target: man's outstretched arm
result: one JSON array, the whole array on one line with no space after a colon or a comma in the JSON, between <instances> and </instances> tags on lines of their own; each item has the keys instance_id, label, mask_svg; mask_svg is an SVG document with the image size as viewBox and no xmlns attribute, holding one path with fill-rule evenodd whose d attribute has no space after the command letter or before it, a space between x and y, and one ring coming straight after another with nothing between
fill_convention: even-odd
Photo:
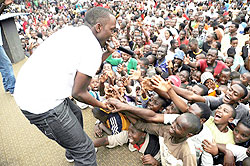
<instances>
[{"instance_id":1,"label":"man's outstretched arm","mask_svg":"<svg viewBox=\"0 0 250 166\"><path fill-rule=\"evenodd\" d=\"M160 114L156 113L153 111L148 109L140 108L123 103L116 99L112 99L112 98L107 101L107 104L109 104L115 107L115 109L110 111L113 111L111 112L127 111L140 117L144 119L149 122L163 123L164 121L164 114Z\"/></svg>"}]
</instances>

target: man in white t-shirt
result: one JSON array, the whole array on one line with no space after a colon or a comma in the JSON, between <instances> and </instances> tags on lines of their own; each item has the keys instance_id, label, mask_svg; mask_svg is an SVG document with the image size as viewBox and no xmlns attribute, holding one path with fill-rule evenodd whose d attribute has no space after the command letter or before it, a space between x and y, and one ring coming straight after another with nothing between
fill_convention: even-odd
<instances>
[{"instance_id":1,"label":"man in white t-shirt","mask_svg":"<svg viewBox=\"0 0 250 166\"><path fill-rule=\"evenodd\" d=\"M14 96L17 104L31 124L35 124L47 137L55 141L66 149L66 159L71 162L75 161L75 166L84 165L97 165L96 160L96 156L93 144L91 140L83 130L83 123L81 109L74 104L69 98L71 96L81 102L105 109L107 108L105 104L98 101L88 93L87 88L92 78L100 66L102 61L111 54L111 49L104 53L102 51L102 47L104 47L106 42L111 36L115 28L116 20L109 10L100 7L96 7L88 11L85 18L85 26L75 27L66 27L53 34L41 44L23 66L18 75Z\"/></svg>"}]
</instances>

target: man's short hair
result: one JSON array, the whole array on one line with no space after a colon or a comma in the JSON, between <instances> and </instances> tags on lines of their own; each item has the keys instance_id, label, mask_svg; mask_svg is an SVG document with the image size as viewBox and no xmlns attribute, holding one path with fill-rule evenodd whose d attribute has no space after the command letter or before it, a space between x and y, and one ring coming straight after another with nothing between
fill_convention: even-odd
<instances>
[{"instance_id":1,"label":"man's short hair","mask_svg":"<svg viewBox=\"0 0 250 166\"><path fill-rule=\"evenodd\" d=\"M218 56L218 49L214 48L210 48L209 50L216 51L216 55Z\"/></svg>"},{"instance_id":2,"label":"man's short hair","mask_svg":"<svg viewBox=\"0 0 250 166\"><path fill-rule=\"evenodd\" d=\"M85 24L90 25L88 26L92 27L98 23L101 23L105 25L107 23L104 23L110 19L110 15L114 15L107 9L102 7L96 7L94 8L93 8L88 11L87 12L85 18Z\"/></svg>"},{"instance_id":3,"label":"man's short hair","mask_svg":"<svg viewBox=\"0 0 250 166\"><path fill-rule=\"evenodd\" d=\"M200 102L198 102L194 104L197 104L198 106L201 110L201 114L200 118L206 118L204 119L208 120L211 114L211 110L206 103Z\"/></svg>"},{"instance_id":4,"label":"man's short hair","mask_svg":"<svg viewBox=\"0 0 250 166\"><path fill-rule=\"evenodd\" d=\"M149 61L146 57L142 57L141 59L140 57L140 61L145 65L149 65Z\"/></svg>"},{"instance_id":5,"label":"man's short hair","mask_svg":"<svg viewBox=\"0 0 250 166\"><path fill-rule=\"evenodd\" d=\"M237 37L233 37L230 39L230 43L231 43L235 40L239 40L238 39Z\"/></svg>"},{"instance_id":6,"label":"man's short hair","mask_svg":"<svg viewBox=\"0 0 250 166\"><path fill-rule=\"evenodd\" d=\"M192 44L198 45L198 40L196 39L192 39L188 42Z\"/></svg>"},{"instance_id":7,"label":"man's short hair","mask_svg":"<svg viewBox=\"0 0 250 166\"><path fill-rule=\"evenodd\" d=\"M239 28L239 24L235 22L231 23L234 25L237 30Z\"/></svg>"},{"instance_id":8,"label":"man's short hair","mask_svg":"<svg viewBox=\"0 0 250 166\"><path fill-rule=\"evenodd\" d=\"M233 105L227 104L225 105L228 105L232 110L232 116L231 116L234 120L236 116L236 110Z\"/></svg>"},{"instance_id":9,"label":"man's short hair","mask_svg":"<svg viewBox=\"0 0 250 166\"><path fill-rule=\"evenodd\" d=\"M202 89L202 93L199 95L204 96L208 95L208 89L205 85L201 84L197 84L197 86L198 86Z\"/></svg>"},{"instance_id":10,"label":"man's short hair","mask_svg":"<svg viewBox=\"0 0 250 166\"><path fill-rule=\"evenodd\" d=\"M174 43L179 42L175 39L173 39L170 41L170 45L173 46Z\"/></svg>"},{"instance_id":11,"label":"man's short hair","mask_svg":"<svg viewBox=\"0 0 250 166\"><path fill-rule=\"evenodd\" d=\"M250 117L248 116L244 117L238 122L238 124L241 123L249 129L250 129Z\"/></svg>"},{"instance_id":12,"label":"man's short hair","mask_svg":"<svg viewBox=\"0 0 250 166\"><path fill-rule=\"evenodd\" d=\"M248 91L245 85L241 84L237 84L243 89L244 93L244 95L242 97L243 100L248 94Z\"/></svg>"},{"instance_id":13,"label":"man's short hair","mask_svg":"<svg viewBox=\"0 0 250 166\"><path fill-rule=\"evenodd\" d=\"M231 75L231 70L229 68L225 68L221 70L221 74L223 72L230 73Z\"/></svg>"},{"instance_id":14,"label":"man's short hair","mask_svg":"<svg viewBox=\"0 0 250 166\"><path fill-rule=\"evenodd\" d=\"M186 118L188 123L188 130L190 131L187 131L195 135L200 132L201 128L201 126L202 126L200 122L200 118L199 118L195 115L191 113L184 113L183 116L184 114Z\"/></svg>"}]
</instances>

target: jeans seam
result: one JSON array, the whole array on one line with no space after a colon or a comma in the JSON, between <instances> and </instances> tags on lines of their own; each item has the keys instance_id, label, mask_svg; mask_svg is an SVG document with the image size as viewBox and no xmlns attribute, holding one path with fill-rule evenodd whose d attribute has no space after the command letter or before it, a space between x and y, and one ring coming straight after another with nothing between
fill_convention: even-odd
<instances>
[{"instance_id":1,"label":"jeans seam","mask_svg":"<svg viewBox=\"0 0 250 166\"><path fill-rule=\"evenodd\" d=\"M60 142L55 135L52 128L50 126L47 120L47 119L44 119L45 124L45 122L49 129L51 130L51 133L52 135L56 141ZM46 132L46 131L45 132ZM45 133L46 134L46 133Z\"/></svg>"}]
</instances>

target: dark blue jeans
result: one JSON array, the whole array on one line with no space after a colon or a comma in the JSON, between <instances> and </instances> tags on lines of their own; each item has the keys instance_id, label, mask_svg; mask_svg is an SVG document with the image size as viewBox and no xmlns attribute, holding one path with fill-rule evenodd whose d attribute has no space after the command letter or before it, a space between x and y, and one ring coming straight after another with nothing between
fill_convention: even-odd
<instances>
[{"instance_id":1,"label":"dark blue jeans","mask_svg":"<svg viewBox=\"0 0 250 166\"><path fill-rule=\"evenodd\" d=\"M74 158L76 166L93 166L97 165L96 160L96 155L94 147L93 142L83 130L83 125L81 109L77 106L69 99L68 98L64 100L65 101L53 109L43 114L36 115L23 110L22 111L27 118L29 119L32 124L34 124L49 138L56 141L59 144L66 149L66 155Z\"/></svg>"}]
</instances>

